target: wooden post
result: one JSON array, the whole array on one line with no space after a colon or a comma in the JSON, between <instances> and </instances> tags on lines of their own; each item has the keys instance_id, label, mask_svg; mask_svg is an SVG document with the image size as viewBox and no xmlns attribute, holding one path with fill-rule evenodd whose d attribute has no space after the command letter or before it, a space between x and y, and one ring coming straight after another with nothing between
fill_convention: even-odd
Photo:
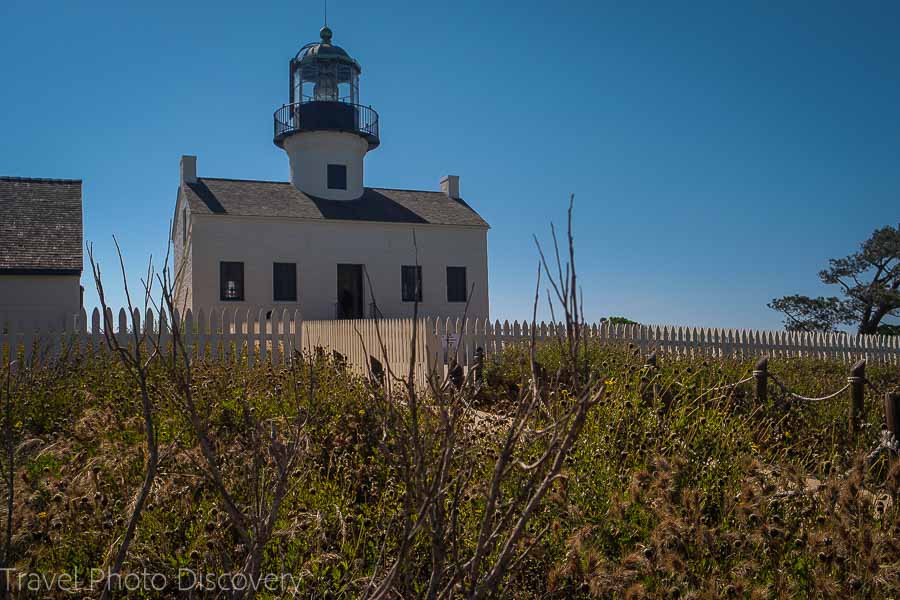
<instances>
[{"instance_id":1,"label":"wooden post","mask_svg":"<svg viewBox=\"0 0 900 600\"><path fill-rule=\"evenodd\" d=\"M756 364L753 373L756 385L756 399L759 404L764 404L767 400L767 373L768 357L762 357Z\"/></svg>"},{"instance_id":2,"label":"wooden post","mask_svg":"<svg viewBox=\"0 0 900 600\"><path fill-rule=\"evenodd\" d=\"M458 363L455 358L451 357L449 362L448 377L453 386L457 389L461 389L464 381L464 371L462 365Z\"/></svg>"},{"instance_id":3,"label":"wooden post","mask_svg":"<svg viewBox=\"0 0 900 600\"><path fill-rule=\"evenodd\" d=\"M854 365L848 378L848 382L850 386L849 426L851 434L858 434L860 421L864 415L865 368L866 364L865 359L862 359Z\"/></svg>"},{"instance_id":4,"label":"wooden post","mask_svg":"<svg viewBox=\"0 0 900 600\"><path fill-rule=\"evenodd\" d=\"M891 432L896 440L900 441L900 393L886 393L884 398L887 430Z\"/></svg>"},{"instance_id":5,"label":"wooden post","mask_svg":"<svg viewBox=\"0 0 900 600\"><path fill-rule=\"evenodd\" d=\"M385 376L385 372L382 363L377 359L373 356L369 355L370 363L370 370L376 384L380 386L384 385Z\"/></svg>"},{"instance_id":6,"label":"wooden post","mask_svg":"<svg viewBox=\"0 0 900 600\"><path fill-rule=\"evenodd\" d=\"M645 406L652 406L657 395L655 381L652 386L651 383L654 379L657 366L657 355L655 351L646 356L645 362L646 372L641 376L640 392L642 401Z\"/></svg>"},{"instance_id":7,"label":"wooden post","mask_svg":"<svg viewBox=\"0 0 900 600\"><path fill-rule=\"evenodd\" d=\"M483 347L479 346L475 349L474 356L474 380L477 384L483 382L483 374L485 359L485 353Z\"/></svg>"}]
</instances>

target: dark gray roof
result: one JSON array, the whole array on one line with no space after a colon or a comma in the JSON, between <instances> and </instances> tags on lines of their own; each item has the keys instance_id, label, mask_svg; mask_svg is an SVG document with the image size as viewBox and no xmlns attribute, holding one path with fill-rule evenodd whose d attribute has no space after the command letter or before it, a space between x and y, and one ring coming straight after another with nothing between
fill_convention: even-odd
<instances>
[{"instance_id":1,"label":"dark gray roof","mask_svg":"<svg viewBox=\"0 0 900 600\"><path fill-rule=\"evenodd\" d=\"M340 201L315 198L297 190L290 182L277 182L207 178L198 178L198 182L185 185L185 195L193 214L224 214L238 216L251 216L409 223L488 227L487 223L461 199L452 199L442 192L365 188L363 196L355 200Z\"/></svg>"},{"instance_id":2,"label":"dark gray roof","mask_svg":"<svg viewBox=\"0 0 900 600\"><path fill-rule=\"evenodd\" d=\"M47 273L80 273L83 265L82 248L82 182L77 180L21 178L0 176L0 272Z\"/></svg>"}]
</instances>

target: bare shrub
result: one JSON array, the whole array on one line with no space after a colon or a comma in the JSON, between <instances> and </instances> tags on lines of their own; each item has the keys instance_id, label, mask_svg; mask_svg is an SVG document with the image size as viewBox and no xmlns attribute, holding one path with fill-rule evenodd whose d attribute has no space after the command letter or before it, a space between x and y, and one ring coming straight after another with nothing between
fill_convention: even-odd
<instances>
[{"instance_id":1,"label":"bare shrub","mask_svg":"<svg viewBox=\"0 0 900 600\"><path fill-rule=\"evenodd\" d=\"M131 296L121 250L114 236L131 324L132 339L130 343L122 343L115 334L111 311L107 305L100 266L94 257L92 245L88 245L88 254L93 276L104 317L103 330L106 344L134 379L140 390L142 414L147 452L144 479L132 502L126 528L108 571L110 578L120 573L142 512L155 481L159 464L159 450L155 419L155 403L151 397L148 372L157 352L150 343L153 334L146 328L141 328ZM143 287L143 316L147 313L151 300L153 277L152 257L151 257ZM111 586L105 585L101 594L102 599L108 598L112 592Z\"/></svg>"},{"instance_id":2,"label":"bare shrub","mask_svg":"<svg viewBox=\"0 0 900 600\"><path fill-rule=\"evenodd\" d=\"M283 413L279 415L259 415L244 393L240 395L241 421L237 426L242 443L239 448L227 447L217 441L210 423L209 410L201 406L197 399L191 351L185 344L183 324L176 303L175 291L178 276L173 277L166 267L158 277L162 292L162 311L167 314L171 329L171 346L163 347L157 339L156 352L167 355L163 362L172 385L170 400L185 412L201 458L197 466L221 503L229 523L238 540L234 553L221 562L239 565L238 572L250 581L258 581L266 547L271 540L284 502L297 478L297 470L306 451L308 443L305 429L314 400L314 378L310 376L306 397L308 402L304 407L298 400L305 395L299 390L293 390L297 404L291 407L282 404ZM232 591L230 598L252 598L257 591L251 586L246 589ZM249 466L229 478L223 470L225 463ZM299 379L295 370L302 368L302 361L294 360L292 381L296 384Z\"/></svg>"},{"instance_id":3,"label":"bare shrub","mask_svg":"<svg viewBox=\"0 0 900 600\"><path fill-rule=\"evenodd\" d=\"M389 524L385 545L392 538L393 551L385 551L364 595L376 599L408 596L418 589L424 598L482 598L494 595L506 579L541 541L550 524L537 531L531 527L549 492L565 480L564 466L591 410L603 396L605 386L582 370L581 337L584 325L578 302L570 203L568 246L569 256L564 271L554 230L553 237L558 269L554 278L541 251L532 321L533 333L541 287L541 269L549 276L557 305L565 322L565 334L558 340L566 358L548 381L539 381L534 336L530 344L531 372L521 386L510 415L497 423L473 410L477 388L471 375L459 389L432 373L426 395L414 383L415 343L412 339L409 369L404 378L388 369L387 377L402 382L403 386L373 385L369 393L380 418L383 455L402 483L402 505L395 523ZM467 531L464 524L471 510L477 514L475 531ZM428 556L426 565L417 558L421 555Z\"/></svg>"}]
</instances>

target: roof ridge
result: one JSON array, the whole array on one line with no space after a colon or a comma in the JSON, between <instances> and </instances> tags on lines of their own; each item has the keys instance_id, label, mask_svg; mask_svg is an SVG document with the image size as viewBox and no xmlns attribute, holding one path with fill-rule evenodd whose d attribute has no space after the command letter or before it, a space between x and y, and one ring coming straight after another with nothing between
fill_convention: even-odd
<instances>
[{"instance_id":1,"label":"roof ridge","mask_svg":"<svg viewBox=\"0 0 900 600\"><path fill-rule=\"evenodd\" d=\"M81 179L51 178L37 178L13 176L4 176L0 175L0 181L16 181L27 182L50 183L84 183Z\"/></svg>"},{"instance_id":2,"label":"roof ridge","mask_svg":"<svg viewBox=\"0 0 900 600\"><path fill-rule=\"evenodd\" d=\"M198 176L197 180L229 181L255 183L267 183L285 185L291 184L291 181L283 181L236 178L212 177ZM381 186L364 186L364 189L378 190L399 191L423 193L436 194L444 194L444 192L437 190L429 190L406 188L397 188Z\"/></svg>"},{"instance_id":3,"label":"roof ridge","mask_svg":"<svg viewBox=\"0 0 900 600\"><path fill-rule=\"evenodd\" d=\"M404 188L378 187L371 187L367 189L378 189L392 191L401 191L412 192L425 193L444 194L444 192L437 190L427 190Z\"/></svg>"},{"instance_id":4,"label":"roof ridge","mask_svg":"<svg viewBox=\"0 0 900 600\"><path fill-rule=\"evenodd\" d=\"M279 181L269 180L249 179L229 178L217 177L205 177L197 176L198 181L203 180L233 181L238 182L266 183L279 184L290 184L290 181Z\"/></svg>"}]
</instances>

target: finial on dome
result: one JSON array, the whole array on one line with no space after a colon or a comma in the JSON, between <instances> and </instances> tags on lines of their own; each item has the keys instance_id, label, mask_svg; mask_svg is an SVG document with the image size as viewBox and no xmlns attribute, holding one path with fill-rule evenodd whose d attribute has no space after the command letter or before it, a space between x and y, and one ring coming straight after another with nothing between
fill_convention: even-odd
<instances>
[{"instance_id":1,"label":"finial on dome","mask_svg":"<svg viewBox=\"0 0 900 600\"><path fill-rule=\"evenodd\" d=\"M320 30L320 34L321 40L323 44L331 44L333 34L331 29L326 25Z\"/></svg>"}]
</instances>

